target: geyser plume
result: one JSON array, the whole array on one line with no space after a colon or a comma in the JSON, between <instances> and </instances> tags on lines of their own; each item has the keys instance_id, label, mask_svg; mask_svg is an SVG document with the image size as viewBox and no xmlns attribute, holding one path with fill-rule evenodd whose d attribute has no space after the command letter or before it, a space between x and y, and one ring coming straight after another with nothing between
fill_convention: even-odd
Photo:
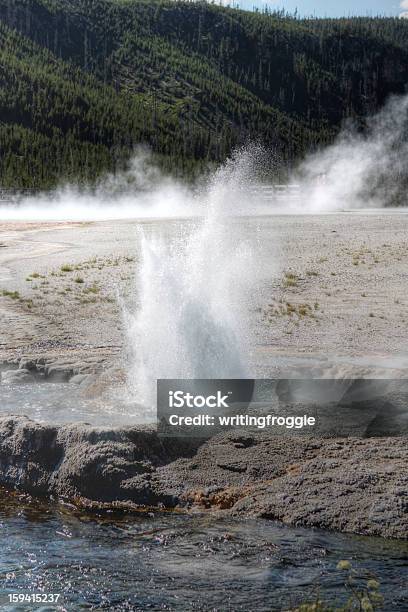
<instances>
[{"instance_id":1,"label":"geyser plume","mask_svg":"<svg viewBox=\"0 0 408 612\"><path fill-rule=\"evenodd\" d=\"M386 206L407 205L406 193L408 186L408 96L396 96L391 98L380 112L366 121L365 129L359 132L355 126L344 129L334 144L315 154L307 157L294 174L291 182L298 185L301 203L298 205L306 212L319 212L352 209L377 208Z\"/></svg>"},{"instance_id":2,"label":"geyser plume","mask_svg":"<svg viewBox=\"0 0 408 612\"><path fill-rule=\"evenodd\" d=\"M246 317L251 289L255 276L251 246L242 237L242 226L234 218L236 211L243 213L246 200L246 189L256 155L247 150L238 154L216 173L202 197L204 218L177 225L176 233L165 235L166 228L162 226L160 235L149 235L140 229L141 257L137 273L138 306L135 312L126 311L125 315L132 366L129 373L129 382L133 397L142 405L154 406L157 378L242 378L250 375L248 334Z\"/></svg>"}]
</instances>

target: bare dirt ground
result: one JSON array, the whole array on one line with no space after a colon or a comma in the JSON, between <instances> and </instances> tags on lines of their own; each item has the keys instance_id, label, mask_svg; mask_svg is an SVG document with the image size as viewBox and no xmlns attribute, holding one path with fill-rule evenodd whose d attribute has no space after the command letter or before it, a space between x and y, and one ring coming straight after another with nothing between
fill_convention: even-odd
<instances>
[{"instance_id":1,"label":"bare dirt ground","mask_svg":"<svg viewBox=\"0 0 408 612\"><path fill-rule=\"evenodd\" d=\"M408 322L406 284L408 276L408 214L395 212L366 212L305 216L280 216L242 219L243 232L257 237L256 255L263 279L258 291L254 292L250 315L253 332L253 357L255 374L271 376L301 369L306 364L322 375L401 375L408 366L406 339ZM111 221L94 223L0 223L0 362L13 359L47 357L63 360L79 361L89 359L103 363L120 358L125 343L120 300L136 301L134 280L138 263L138 221ZM143 221L146 231L173 231L180 221Z\"/></svg>"}]
</instances>

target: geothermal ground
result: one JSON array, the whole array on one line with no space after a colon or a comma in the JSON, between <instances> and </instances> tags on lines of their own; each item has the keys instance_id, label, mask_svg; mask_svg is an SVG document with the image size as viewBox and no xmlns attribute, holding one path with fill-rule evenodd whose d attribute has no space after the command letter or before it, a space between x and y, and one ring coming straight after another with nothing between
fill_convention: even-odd
<instances>
[{"instance_id":1,"label":"geothermal ground","mask_svg":"<svg viewBox=\"0 0 408 612\"><path fill-rule=\"evenodd\" d=\"M21 416L0 418L0 484L87 503L121 503L191 507L275 518L290 523L404 539L408 532L406 493L408 479L405 437L387 438L378 430L374 438L283 440L266 433L255 437L242 431L219 436L202 445L161 443L153 430L136 427L134 421L115 420L114 410L106 428L78 425L54 425L61 420L47 414L53 425L39 425ZM372 212L321 215L255 217L238 219L237 237L252 244L257 270L252 279L248 300L251 364L254 377L300 377L306 372L319 376L348 377L406 378L408 359L406 355L408 242L408 215L402 212ZM135 277L140 261L138 221L44 224L0 224L0 360L2 372L0 403L20 383L34 382L37 375L64 384L65 397L80 395L96 397L116 385L125 385L129 357L122 305L134 310L138 305ZM156 220L142 222L146 234L161 233L169 239L180 231L188 233L192 221ZM406 397L394 396L397 411L406 406ZM370 417L359 434L364 438L370 426ZM26 404L12 412L26 415ZM406 432L406 412L401 417ZM90 425L106 425L98 419Z\"/></svg>"},{"instance_id":2,"label":"geothermal ground","mask_svg":"<svg viewBox=\"0 0 408 612\"><path fill-rule=\"evenodd\" d=\"M313 366L317 372L335 376L341 374L385 375L391 370L404 370L408 365L406 346L407 312L406 284L408 264L408 215L401 213L359 213L267 217L240 219L240 235L253 243L258 271L257 286L252 288L249 309L249 325L253 328L252 367L254 376L288 375L296 367ZM123 361L126 344L120 301L136 306L135 278L139 257L137 221L90 223L30 224L0 224L0 361L43 358L49 362L78 364L86 363L115 365ZM172 235L189 221L143 221L145 232L160 232Z\"/></svg>"}]
</instances>

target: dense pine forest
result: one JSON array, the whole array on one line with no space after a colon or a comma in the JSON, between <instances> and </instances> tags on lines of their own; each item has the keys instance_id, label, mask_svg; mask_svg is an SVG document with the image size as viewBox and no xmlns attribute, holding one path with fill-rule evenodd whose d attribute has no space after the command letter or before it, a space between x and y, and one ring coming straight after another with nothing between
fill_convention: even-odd
<instances>
[{"instance_id":1,"label":"dense pine forest","mask_svg":"<svg viewBox=\"0 0 408 612\"><path fill-rule=\"evenodd\" d=\"M235 147L255 139L275 151L284 168L307 152L332 141L346 118L352 117L364 127L364 117L377 110L391 93L403 93L408 79L408 20L377 18L303 20L280 13L246 12L205 3L165 0L0 0L0 187L48 188L63 180L92 181L105 171L121 169L138 143L149 145L163 169L189 178L209 164L222 161Z\"/></svg>"}]
</instances>

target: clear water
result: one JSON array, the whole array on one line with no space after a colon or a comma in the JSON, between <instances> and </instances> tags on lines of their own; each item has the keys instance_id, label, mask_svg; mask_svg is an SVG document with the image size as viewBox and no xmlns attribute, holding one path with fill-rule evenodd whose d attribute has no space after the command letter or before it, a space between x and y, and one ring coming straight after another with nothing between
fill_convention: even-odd
<instances>
[{"instance_id":1,"label":"clear water","mask_svg":"<svg viewBox=\"0 0 408 612\"><path fill-rule=\"evenodd\" d=\"M4 610L33 609L33 607L5 606L8 593L62 593L62 609L69 610L247 610L265 611L289 609L302 601L313 599L316 585L320 585L321 595L328 601L344 601L343 573L335 568L340 559L350 559L354 566L375 573L381 583L381 591L385 598L385 609L391 611L406 610L408 605L408 544L311 530L292 528L261 520L234 521L199 515L191 516L164 513L116 516L110 513L103 516L84 514L56 503L50 504L0 490L0 595Z\"/></svg>"},{"instance_id":2,"label":"clear water","mask_svg":"<svg viewBox=\"0 0 408 612\"><path fill-rule=\"evenodd\" d=\"M87 398L77 385L66 383L50 383L46 382L24 385L0 385L0 416L13 415L24 415L38 422L44 423L63 424L75 422L84 422L96 426L127 426L154 421L154 415L131 402L127 400L124 391L114 390L100 398Z\"/></svg>"}]
</instances>

